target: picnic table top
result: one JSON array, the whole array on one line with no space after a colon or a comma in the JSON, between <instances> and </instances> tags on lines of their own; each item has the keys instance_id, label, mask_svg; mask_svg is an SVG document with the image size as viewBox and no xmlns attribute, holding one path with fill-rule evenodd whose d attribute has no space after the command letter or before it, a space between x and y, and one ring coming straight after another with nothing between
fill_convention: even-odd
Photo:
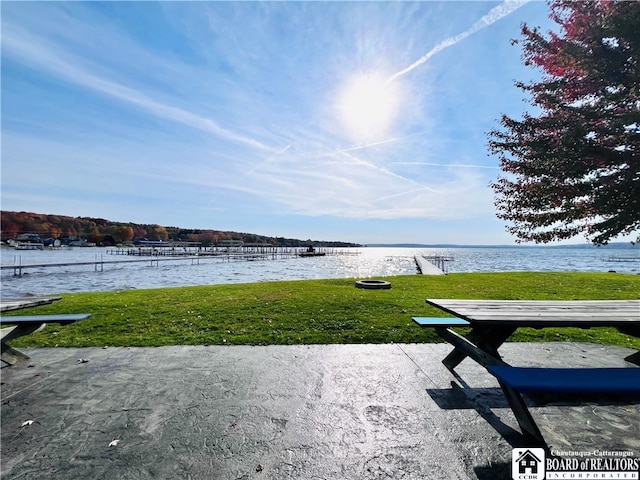
<instances>
[{"instance_id":1,"label":"picnic table top","mask_svg":"<svg viewBox=\"0 0 640 480\"><path fill-rule=\"evenodd\" d=\"M50 304L62 298L58 296L52 297L35 297L13 298L4 298L0 299L0 312L4 312L17 310Z\"/></svg>"},{"instance_id":2,"label":"picnic table top","mask_svg":"<svg viewBox=\"0 0 640 480\"><path fill-rule=\"evenodd\" d=\"M571 300L567 301L553 300L549 301L541 300L471 300L449 299L426 299L427 303L474 324L522 326L529 327L573 327L586 328L598 326L626 327L635 326L640 326L640 300Z\"/></svg>"}]
</instances>

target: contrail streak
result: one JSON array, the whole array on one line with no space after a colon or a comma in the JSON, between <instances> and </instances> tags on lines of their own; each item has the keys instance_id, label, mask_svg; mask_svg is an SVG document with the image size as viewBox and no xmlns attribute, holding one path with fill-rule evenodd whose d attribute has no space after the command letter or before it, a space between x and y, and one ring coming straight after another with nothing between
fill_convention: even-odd
<instances>
[{"instance_id":1,"label":"contrail streak","mask_svg":"<svg viewBox=\"0 0 640 480\"><path fill-rule=\"evenodd\" d=\"M246 178L252 174L257 170L262 167L271 162L276 158L284 153L291 148L291 145L287 145L282 149L269 157L263 161L255 165L236 180L236 184L241 183ZM222 194L218 193L212 197L207 205L207 208L210 208L215 200Z\"/></svg>"},{"instance_id":2,"label":"contrail streak","mask_svg":"<svg viewBox=\"0 0 640 480\"><path fill-rule=\"evenodd\" d=\"M201 130L236 143L244 144L253 148L274 153L275 149L256 140L222 127L212 119L193 113L187 110L158 102L139 91L116 82L105 79L93 73L70 56L54 49L39 39L11 25L5 26L3 22L3 35L2 39L3 55L6 49L10 52L14 52L20 61L29 65L35 65L80 86L94 90L137 106L159 117Z\"/></svg>"},{"instance_id":3,"label":"contrail streak","mask_svg":"<svg viewBox=\"0 0 640 480\"><path fill-rule=\"evenodd\" d=\"M458 43L469 36L490 25L510 14L530 1L528 0L506 0L505 2L495 7L474 24L467 30L455 36L447 38L441 42L426 54L415 62L404 69L399 71L392 75L386 80L385 85L387 85L426 62L436 54L445 49Z\"/></svg>"},{"instance_id":4,"label":"contrail streak","mask_svg":"<svg viewBox=\"0 0 640 480\"><path fill-rule=\"evenodd\" d=\"M448 167L472 168L489 169L499 169L499 166L493 166L473 164L456 164L454 163L450 164L430 162L391 162L391 164L396 165L418 165L425 166Z\"/></svg>"},{"instance_id":5,"label":"contrail streak","mask_svg":"<svg viewBox=\"0 0 640 480\"><path fill-rule=\"evenodd\" d=\"M361 150L377 146L400 141L412 137L429 133L429 130L422 131L413 133L399 137L390 138L385 140L380 141L351 147L347 147L333 152L324 154L322 156L342 153Z\"/></svg>"}]
</instances>

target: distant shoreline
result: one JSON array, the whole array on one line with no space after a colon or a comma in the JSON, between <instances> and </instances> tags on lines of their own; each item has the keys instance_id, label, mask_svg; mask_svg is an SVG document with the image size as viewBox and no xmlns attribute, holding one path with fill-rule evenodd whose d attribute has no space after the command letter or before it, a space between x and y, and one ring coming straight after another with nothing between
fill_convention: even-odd
<instances>
[{"instance_id":1,"label":"distant shoreline","mask_svg":"<svg viewBox=\"0 0 640 480\"><path fill-rule=\"evenodd\" d=\"M569 248L573 249L577 248L592 249L640 249L640 244L634 244L630 242L613 242L606 245L598 246L591 244L575 244L553 245L544 245L540 244L530 245L514 245L494 244L490 245L460 244L420 244L408 243L386 244L364 244L362 248L370 247L375 248L513 248L517 249L530 248Z\"/></svg>"}]
</instances>

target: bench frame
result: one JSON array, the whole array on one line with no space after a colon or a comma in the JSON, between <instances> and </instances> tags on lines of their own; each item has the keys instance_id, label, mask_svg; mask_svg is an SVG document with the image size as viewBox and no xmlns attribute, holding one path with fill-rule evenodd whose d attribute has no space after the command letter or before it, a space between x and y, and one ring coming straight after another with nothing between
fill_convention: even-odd
<instances>
[{"instance_id":1,"label":"bench frame","mask_svg":"<svg viewBox=\"0 0 640 480\"><path fill-rule=\"evenodd\" d=\"M527 441L549 450L541 432L530 412L521 393L530 394L543 393L563 396L583 394L594 394L593 382L598 380L602 383L606 382L608 372L633 380L640 378L640 370L634 367L613 369L609 368L571 369L538 368L532 369L513 367L502 360L497 350L517 328L507 325L472 325L469 321L458 318L412 317L419 326L434 328L438 335L453 346L454 350L441 362L455 375L454 369L464 358L469 357L484 367L497 379L501 389ZM567 377L578 372L580 378L573 387L564 391L554 391L553 387L544 382L544 373L557 376L552 380L556 381L558 375ZM625 394L640 398L640 388L623 388L617 389L608 382L606 395ZM532 370L537 380L526 385L514 380L514 374L525 373ZM472 327L471 331L464 337L450 327Z\"/></svg>"},{"instance_id":2,"label":"bench frame","mask_svg":"<svg viewBox=\"0 0 640 480\"><path fill-rule=\"evenodd\" d=\"M6 342L16 338L30 334L43 329L47 323L57 323L63 325L83 320L89 318L92 314L64 314L62 315L39 315L17 316L0 316L0 325L13 324L14 326L0 330L0 336L1 352L0 359L9 365L13 365L21 361L28 360L29 356L9 346Z\"/></svg>"},{"instance_id":3,"label":"bench frame","mask_svg":"<svg viewBox=\"0 0 640 480\"><path fill-rule=\"evenodd\" d=\"M486 370L496 378L524 435L549 451L549 448L527 406L522 394L532 395L543 394L566 398L579 395L617 396L624 395L630 398L640 398L640 369L634 367L626 368L532 368L514 367L505 365L488 365ZM629 381L624 388L615 389L611 381L611 376ZM558 387L557 382L560 378L571 379L571 386ZM597 388L599 384L603 386L602 393L598 395ZM522 379L517 378L520 374L524 375Z\"/></svg>"},{"instance_id":4,"label":"bench frame","mask_svg":"<svg viewBox=\"0 0 640 480\"><path fill-rule=\"evenodd\" d=\"M480 349L474 342L479 340L482 336L475 335L473 330L466 338L448 328L440 327L434 328L439 336L456 348L441 362L454 374L454 368L467 356L486 368L491 366L510 367L507 363L503 361L497 351L498 346L503 343L502 338L507 338L513 332L504 332L499 336L500 342L486 343L484 349ZM527 440L548 450L546 443L540 430L527 407L525 400L519 392L498 379L500 387L518 423L523 434Z\"/></svg>"}]
</instances>

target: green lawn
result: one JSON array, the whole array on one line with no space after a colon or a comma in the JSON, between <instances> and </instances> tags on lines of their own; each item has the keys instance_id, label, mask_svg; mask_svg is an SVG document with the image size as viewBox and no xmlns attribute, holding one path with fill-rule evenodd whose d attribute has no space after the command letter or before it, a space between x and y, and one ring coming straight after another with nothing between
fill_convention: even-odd
<instances>
[{"instance_id":1,"label":"green lawn","mask_svg":"<svg viewBox=\"0 0 640 480\"><path fill-rule=\"evenodd\" d=\"M201 345L205 344L254 345L288 344L440 342L432 329L418 327L411 321L411 316L445 316L442 312L425 304L425 298L512 299L584 299L637 299L640 295L640 276L609 273L472 273L441 276L412 275L384 278L392 283L391 290L365 290L355 288L353 279L290 281L91 293L63 294L64 299L49 306L34 308L29 314L92 313L91 319L67 326L50 325L43 331L14 341L11 345L48 347ZM588 329L520 329L511 341L549 341L564 340L601 343L640 349L640 339L623 335L610 328Z\"/></svg>"}]
</instances>

